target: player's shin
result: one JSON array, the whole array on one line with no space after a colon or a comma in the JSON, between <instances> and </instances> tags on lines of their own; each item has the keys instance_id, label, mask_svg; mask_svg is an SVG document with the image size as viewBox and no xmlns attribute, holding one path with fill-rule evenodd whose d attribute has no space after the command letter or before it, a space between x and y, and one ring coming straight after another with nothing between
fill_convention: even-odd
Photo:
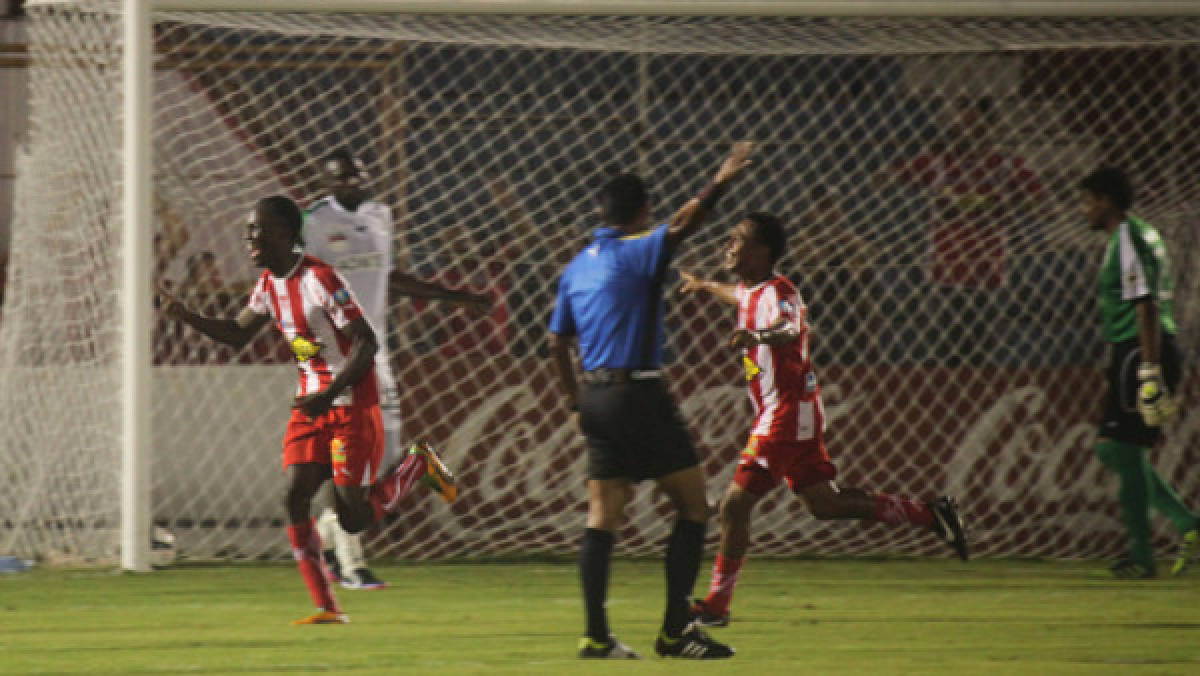
<instances>
[{"instance_id":1,"label":"player's shin","mask_svg":"<svg viewBox=\"0 0 1200 676\"><path fill-rule=\"evenodd\" d=\"M320 539L315 530L313 520L289 525L287 531L295 560L315 605L324 610L336 613L341 612L333 595L332 589L323 569L321 554Z\"/></svg>"}]
</instances>

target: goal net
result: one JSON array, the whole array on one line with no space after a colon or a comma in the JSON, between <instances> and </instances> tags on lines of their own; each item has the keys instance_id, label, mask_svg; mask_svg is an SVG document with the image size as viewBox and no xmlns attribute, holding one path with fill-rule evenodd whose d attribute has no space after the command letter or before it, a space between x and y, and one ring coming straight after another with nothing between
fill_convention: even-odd
<instances>
[{"instance_id":1,"label":"goal net","mask_svg":"<svg viewBox=\"0 0 1200 676\"><path fill-rule=\"evenodd\" d=\"M1075 188L1083 173L1103 163L1124 165L1139 186L1135 211L1157 226L1170 246L1186 371L1181 414L1152 461L1189 501L1200 493L1200 276L1194 261L1200 240L1200 126L1200 21L1195 18L886 18L481 16L157 12L154 16L153 132L156 272L205 313L230 317L240 309L254 271L241 244L243 219L258 198L283 193L305 206L324 196L319 159L346 148L365 161L373 196L393 209L395 265L426 280L491 294L495 309L480 318L448 305L393 298L385 343L399 383L405 436L430 439L460 476L462 496L449 507L418 490L388 523L371 531L370 555L416 559L574 552L586 514L584 442L564 407L545 347L557 275L597 226L594 196L614 171L634 171L649 179L655 218L664 219L702 186L735 139L754 139L761 145L752 168L706 226L680 250L673 268L719 276L727 231L742 210L769 210L787 222L790 246L778 270L795 280L809 306L816 361L826 399L829 448L844 483L917 498L958 497L979 556L1085 557L1115 554L1124 544L1113 477L1091 454L1104 384L1095 287L1104 241L1083 224ZM120 21L107 2L31 6L33 133L19 168L12 255L0 334L0 551L57 560L111 560L117 555L120 483L117 286L120 257ZM153 521L175 533L183 557L232 560L286 557L279 447L296 375L274 334L235 352L160 320L154 334L151 485ZM734 314L714 302L678 297L676 277L668 287L668 379L692 430L714 503L724 490L752 419L740 366L727 344ZM947 555L925 532L814 519L782 488L764 500L754 519L754 555ZM644 486L631 504L617 551L632 555L657 553L672 524L665 497Z\"/></svg>"}]
</instances>

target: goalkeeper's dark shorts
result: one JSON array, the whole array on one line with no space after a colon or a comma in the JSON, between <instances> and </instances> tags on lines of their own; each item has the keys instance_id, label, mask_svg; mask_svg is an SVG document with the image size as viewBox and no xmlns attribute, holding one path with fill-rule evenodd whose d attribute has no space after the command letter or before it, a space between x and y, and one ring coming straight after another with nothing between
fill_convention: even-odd
<instances>
[{"instance_id":1,"label":"goalkeeper's dark shorts","mask_svg":"<svg viewBox=\"0 0 1200 676\"><path fill-rule=\"evenodd\" d=\"M1157 443L1162 437L1161 428L1147 427L1137 409L1138 389L1137 369L1141 363L1142 352L1137 338L1125 342L1109 344L1110 359L1106 374L1108 387L1103 414L1099 429L1099 435L1117 441L1149 447ZM1170 392L1175 393L1180 379L1181 371L1181 360L1174 336L1163 332L1160 350L1160 364L1165 385Z\"/></svg>"},{"instance_id":2,"label":"goalkeeper's dark shorts","mask_svg":"<svg viewBox=\"0 0 1200 676\"><path fill-rule=\"evenodd\" d=\"M697 454L681 414L662 380L657 378L617 384L583 384L578 401L582 428L588 443L588 479L629 479L635 481L658 478L698 464Z\"/></svg>"}]
</instances>

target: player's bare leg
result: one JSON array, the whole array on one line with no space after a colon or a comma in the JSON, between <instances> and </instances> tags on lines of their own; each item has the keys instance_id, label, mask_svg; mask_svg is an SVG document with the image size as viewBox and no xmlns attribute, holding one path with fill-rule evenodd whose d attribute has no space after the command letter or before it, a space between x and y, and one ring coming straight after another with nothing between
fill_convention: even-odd
<instances>
[{"instance_id":1,"label":"player's bare leg","mask_svg":"<svg viewBox=\"0 0 1200 676\"><path fill-rule=\"evenodd\" d=\"M586 635L580 639L578 655L582 658L636 658L641 657L615 638L610 631L605 606L615 532L623 521L625 508L632 495L632 483L625 479L592 480L587 481L589 501L586 529L581 547L579 562L580 578L584 596L586 620Z\"/></svg>"},{"instance_id":2,"label":"player's bare leg","mask_svg":"<svg viewBox=\"0 0 1200 676\"><path fill-rule=\"evenodd\" d=\"M699 571L707 521L712 511L707 501L703 472L695 465L660 478L657 483L671 500L678 514L678 518L669 540L666 556L667 606L662 627L655 644L656 652L661 656L707 659L733 657L733 648L711 639L691 618L689 597Z\"/></svg>"},{"instance_id":3,"label":"player's bare leg","mask_svg":"<svg viewBox=\"0 0 1200 676\"><path fill-rule=\"evenodd\" d=\"M744 488L736 482L730 482L719 508L720 530L719 548L714 564L709 594L703 599L694 600L690 609L693 620L705 627L723 627L729 624L729 609L740 572L750 541L750 522L753 511L761 496Z\"/></svg>"},{"instance_id":4,"label":"player's bare leg","mask_svg":"<svg viewBox=\"0 0 1200 676\"><path fill-rule=\"evenodd\" d=\"M322 485L329 477L328 466L312 463L293 464L287 468L287 485L285 504L289 519L287 531L294 558L318 612L295 622L295 624L317 624L344 623L348 621L336 601L322 561L320 539L311 516L312 500Z\"/></svg>"}]
</instances>

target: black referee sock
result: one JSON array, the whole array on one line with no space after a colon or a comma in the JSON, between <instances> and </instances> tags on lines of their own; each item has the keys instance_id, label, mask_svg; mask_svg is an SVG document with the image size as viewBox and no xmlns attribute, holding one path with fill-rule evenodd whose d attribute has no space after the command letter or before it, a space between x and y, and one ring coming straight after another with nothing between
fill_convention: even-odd
<instances>
[{"instance_id":1,"label":"black referee sock","mask_svg":"<svg viewBox=\"0 0 1200 676\"><path fill-rule=\"evenodd\" d=\"M669 540L666 555L667 604L662 630L670 637L679 637L689 620L689 596L693 590L700 566L705 536L705 524L680 518L676 523Z\"/></svg>"},{"instance_id":2,"label":"black referee sock","mask_svg":"<svg viewBox=\"0 0 1200 676\"><path fill-rule=\"evenodd\" d=\"M586 528L582 544L579 562L580 576L583 589L587 626L587 635L595 641L606 642L610 634L605 607L612 551L615 538L613 533L598 529Z\"/></svg>"}]
</instances>

